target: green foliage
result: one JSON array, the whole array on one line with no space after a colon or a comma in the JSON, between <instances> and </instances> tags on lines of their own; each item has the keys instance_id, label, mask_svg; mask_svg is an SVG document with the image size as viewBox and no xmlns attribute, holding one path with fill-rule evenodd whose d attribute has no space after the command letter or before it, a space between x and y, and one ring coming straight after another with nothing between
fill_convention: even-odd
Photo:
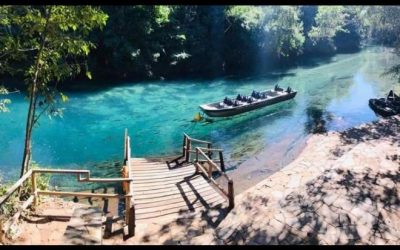
<instances>
[{"instance_id":1,"label":"green foliage","mask_svg":"<svg viewBox=\"0 0 400 250\"><path fill-rule=\"evenodd\" d=\"M344 28L346 23L347 13L345 13L345 8L342 6L318 6L318 11L315 20L316 26L313 26L311 30L309 35L315 43L320 40L326 40L332 43L332 40L339 31L347 32Z\"/></svg>"},{"instance_id":2,"label":"green foliage","mask_svg":"<svg viewBox=\"0 0 400 250\"><path fill-rule=\"evenodd\" d=\"M269 42L269 46L275 51L278 56L289 57L287 56L301 54L303 45L305 40L303 32L303 24L300 19L300 11L298 7L294 6L274 6L272 7L265 7L266 14L265 17L265 24L264 28L267 33L266 38Z\"/></svg>"},{"instance_id":3,"label":"green foliage","mask_svg":"<svg viewBox=\"0 0 400 250\"><path fill-rule=\"evenodd\" d=\"M17 204L19 199L18 199L16 195L12 195L1 207L0 205L0 221L6 220L6 219L10 217L17 212ZM11 184L3 184L1 185L0 186L0 197L6 193L7 191L11 186Z\"/></svg>"},{"instance_id":4,"label":"green foliage","mask_svg":"<svg viewBox=\"0 0 400 250\"><path fill-rule=\"evenodd\" d=\"M6 60L6 64L2 64L1 70L10 73L23 73L26 82L29 86L33 83L33 79L37 78L39 83L37 87L38 95L37 106L45 111L50 115L55 113L57 101L57 84L85 71L90 79L91 74L87 72L87 64L82 59L88 55L91 49L95 48L94 44L86 39L92 29L104 27L108 17L98 7L84 6L66 6L58 5L56 6L1 6L0 13L4 18L0 25L0 53ZM42 39L44 39L43 49L41 50Z\"/></svg>"},{"instance_id":5,"label":"green foliage","mask_svg":"<svg viewBox=\"0 0 400 250\"><path fill-rule=\"evenodd\" d=\"M155 20L158 25L160 25L165 24L169 22L169 17L171 13L172 10L170 6L162 5L158 5L154 7L155 15Z\"/></svg>"},{"instance_id":6,"label":"green foliage","mask_svg":"<svg viewBox=\"0 0 400 250\"><path fill-rule=\"evenodd\" d=\"M67 59L68 69L57 66L58 70L51 71L52 65L47 71L52 72L50 77L61 76L60 81L78 74L84 79L152 79L180 77L183 75L212 77L217 75L235 73L239 70L250 70L260 66L260 60L274 66L290 61L295 62L299 56L316 55L357 50L363 42L379 42L393 45L398 35L398 6L255 6L248 5L212 6L133 5L135 6L103 6L99 8L89 7L109 16L107 24L102 32L82 32L82 25L76 22L75 8L84 8L80 6L72 7L61 7L56 15L60 17L58 27L68 38L63 46L70 48L66 51L73 57L80 59L89 55L89 63L93 76L86 65L71 63L75 59ZM21 57L32 58L32 50L24 54L18 53L0 61L0 70L10 72L24 69L10 63L11 58L17 59ZM44 24L42 7L35 7L33 12L25 17L25 22ZM7 14L7 6L2 6L0 10L0 26L8 26L14 22ZM69 42L75 33L84 35L89 33L91 42L83 41ZM15 47L15 42L7 36L2 36L2 45L10 50ZM65 56L64 52L46 53L43 57L57 59ZM18 46L30 49L25 39L19 39ZM107 19L97 16L97 27ZM41 25L34 25L31 34ZM4 33L7 29L0 29ZM87 19L85 14L82 20ZM93 51L95 43L97 48Z\"/></svg>"},{"instance_id":7,"label":"green foliage","mask_svg":"<svg viewBox=\"0 0 400 250\"><path fill-rule=\"evenodd\" d=\"M0 99L0 113L3 112L9 112L9 110L7 106L7 105L11 103L11 100L9 99ZM8 93L7 89L3 86L0 86L0 96L3 95L7 95Z\"/></svg>"},{"instance_id":8,"label":"green foliage","mask_svg":"<svg viewBox=\"0 0 400 250\"><path fill-rule=\"evenodd\" d=\"M250 30L259 26L260 26L264 17L264 13L261 7L253 6L240 5L238 6L230 6L226 11L226 16L232 18L236 21L240 22L242 27L248 30Z\"/></svg>"}]
</instances>

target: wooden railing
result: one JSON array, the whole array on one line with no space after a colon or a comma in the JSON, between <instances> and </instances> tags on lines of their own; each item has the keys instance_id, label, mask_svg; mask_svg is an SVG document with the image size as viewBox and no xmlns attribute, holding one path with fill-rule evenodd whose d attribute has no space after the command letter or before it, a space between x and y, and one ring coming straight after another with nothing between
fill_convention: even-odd
<instances>
[{"instance_id":1,"label":"wooden railing","mask_svg":"<svg viewBox=\"0 0 400 250\"><path fill-rule=\"evenodd\" d=\"M68 196L91 197L97 197L109 199L112 198L125 199L125 221L128 232L128 237L133 236L135 231L135 212L133 196L130 186L132 179L129 169L130 167L130 138L125 131L124 150L124 164L128 170L128 176L121 178L94 178L90 177L90 170L53 169L31 169L26 173L12 186L6 192L0 199L0 207L7 202L7 201L29 178L31 182L31 193L29 197L22 205L17 213L10 219L11 221L5 230L17 221L22 211L33 204L33 208L38 205L38 195L45 195ZM36 179L38 174L46 174L68 174L77 175L77 182L98 182L102 183L111 182L122 182L127 189L125 189L124 195L116 194L88 193L90 192L70 192L60 191L38 190L36 184Z\"/></svg>"},{"instance_id":2,"label":"wooden railing","mask_svg":"<svg viewBox=\"0 0 400 250\"><path fill-rule=\"evenodd\" d=\"M231 210L234 206L234 192L233 183L232 179L227 176L225 172L224 172L218 167L216 163L209 158L208 154L203 151L211 152L214 151L222 152L223 151L220 149L205 148L197 147L195 149L196 156L194 164L198 173L200 169L209 181L210 181L225 195L229 202L229 207ZM228 190L226 190L218 184L216 180L214 179L213 175L214 169L219 173L221 177L226 179L228 183ZM207 163L208 169L204 169L204 163ZM200 160L200 157L202 157L206 160Z\"/></svg>"},{"instance_id":3,"label":"wooden railing","mask_svg":"<svg viewBox=\"0 0 400 250\"><path fill-rule=\"evenodd\" d=\"M103 183L110 182L125 182L129 183L133 180L130 178L90 178L90 170L82 170L60 169L31 169L26 173L11 187L7 191L5 195L0 198L0 206L2 206L11 196L20 187L30 178L31 182L31 192L29 198L25 201L17 212L9 221L7 227L3 230L7 231L9 227L17 221L22 211L31 205L35 208L38 204L38 199L39 195L73 196L86 197L97 197L109 199L112 198L125 199L125 202L130 200L133 194L129 193L124 195L116 194L88 193L90 192L73 192L42 190L38 190L36 185L37 175L42 174L68 174L77 175L77 182L99 182ZM129 229L130 224L127 224Z\"/></svg>"},{"instance_id":4,"label":"wooden railing","mask_svg":"<svg viewBox=\"0 0 400 250\"><path fill-rule=\"evenodd\" d=\"M207 151L207 155L209 159L212 159L212 156L214 151L218 151L219 155L219 160L213 160L214 163L219 163L221 168L223 172L225 172L225 168L222 150L213 150L212 147L212 143L207 141L196 139L191 137L185 133L184 133L182 149L182 155L168 162L167 161L168 167L170 163L175 162L177 166L178 165L179 165L178 161L181 159L185 159L182 161L187 163L192 161L191 156L192 154L196 154L196 151L193 146L193 143L202 144L207 147L199 147Z\"/></svg>"}]
</instances>

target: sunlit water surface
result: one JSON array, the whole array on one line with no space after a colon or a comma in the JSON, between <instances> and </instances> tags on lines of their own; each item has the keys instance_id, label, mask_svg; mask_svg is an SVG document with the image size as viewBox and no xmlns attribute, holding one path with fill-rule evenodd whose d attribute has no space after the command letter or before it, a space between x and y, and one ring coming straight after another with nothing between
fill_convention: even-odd
<instances>
[{"instance_id":1,"label":"sunlit water surface","mask_svg":"<svg viewBox=\"0 0 400 250\"><path fill-rule=\"evenodd\" d=\"M246 187L290 162L300 151L308 135L312 133L334 130L338 131L377 119L376 115L368 106L368 98L385 95L394 85L396 80L380 76L384 70L396 63L397 57L386 48L373 47L354 54L340 54L328 60L316 60L284 72L266 74L265 76L239 79L228 78L209 81L159 81L120 85L100 91L74 92L66 93L69 97L69 102L64 105L64 117L50 119L43 117L34 132L33 155L34 160L43 166L55 168L90 168L95 176L118 176L123 153L123 139L124 129L128 128L131 137L132 155L138 157L179 154L184 131L193 137L214 142L216 147L224 149L224 157L230 174ZM284 87L290 86L299 91L294 100L233 117L213 119L213 122L190 122L199 110L198 105L219 100L226 96L236 96L237 93L248 94L253 90L262 90L272 88L276 83ZM12 101L10 106L11 112L0 115L0 174L4 180L16 180L19 174L23 149L24 129L28 104L23 93L9 95ZM66 178L56 178L54 183L67 185Z\"/></svg>"}]
</instances>

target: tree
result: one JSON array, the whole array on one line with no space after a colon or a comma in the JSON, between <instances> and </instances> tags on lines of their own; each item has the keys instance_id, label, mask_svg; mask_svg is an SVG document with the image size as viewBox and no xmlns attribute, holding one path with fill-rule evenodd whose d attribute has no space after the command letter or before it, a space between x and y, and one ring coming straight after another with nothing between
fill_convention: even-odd
<instances>
[{"instance_id":1,"label":"tree","mask_svg":"<svg viewBox=\"0 0 400 250\"><path fill-rule=\"evenodd\" d=\"M106 23L108 16L97 7L85 6L59 6L1 6L0 14L3 18L0 24L0 56L5 57L7 63L2 65L2 70L11 74L18 72L23 73L27 87L29 100L29 106L25 134L25 140L23 158L21 169L21 176L29 169L32 151L31 141L33 128L43 114L55 116L62 114L62 110L58 108L58 104L69 99L57 89L58 84L64 81L84 72L89 79L91 75L84 60L95 45L86 39L90 32L95 28L102 28Z\"/></svg>"},{"instance_id":2,"label":"tree","mask_svg":"<svg viewBox=\"0 0 400 250\"><path fill-rule=\"evenodd\" d=\"M264 28L266 32L266 38L269 42L269 46L271 47L278 57L288 57L298 55L302 53L302 49L305 39L303 32L303 24L300 19L300 11L299 7L295 6L274 6L272 7L265 7L266 11L265 18L265 24Z\"/></svg>"},{"instance_id":3,"label":"tree","mask_svg":"<svg viewBox=\"0 0 400 250\"><path fill-rule=\"evenodd\" d=\"M346 19L348 16L343 6L318 6L317 13L315 17L315 26L312 27L309 33L309 37L313 43L313 45L319 47L319 53L324 51L331 52L336 50L334 42L334 38L338 32L348 32L344 27L346 23Z\"/></svg>"}]
</instances>

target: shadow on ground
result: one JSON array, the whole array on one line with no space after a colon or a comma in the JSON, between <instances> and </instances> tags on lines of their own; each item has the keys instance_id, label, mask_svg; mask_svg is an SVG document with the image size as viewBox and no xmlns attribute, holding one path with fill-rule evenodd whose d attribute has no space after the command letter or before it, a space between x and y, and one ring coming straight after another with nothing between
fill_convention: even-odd
<instances>
[{"instance_id":1,"label":"shadow on ground","mask_svg":"<svg viewBox=\"0 0 400 250\"><path fill-rule=\"evenodd\" d=\"M322 244L400 244L400 201L399 192L400 170L400 154L389 154L384 157L392 167L386 168L379 166L373 169L367 166L360 168L347 168L339 164L334 165L306 184L305 189L296 190L275 201L269 201L267 196L251 194L238 205L241 209L238 213L238 224L231 223L227 226L218 228L217 233L219 239L225 244L309 244L313 245ZM366 142L370 140L385 139L395 146L400 145L399 129L400 123L398 118L390 118L382 122L376 122L362 127L350 129L340 133L341 146L331 152L337 159L345 153L340 151L341 147L347 146L351 148L362 142Z\"/></svg>"}]
</instances>

